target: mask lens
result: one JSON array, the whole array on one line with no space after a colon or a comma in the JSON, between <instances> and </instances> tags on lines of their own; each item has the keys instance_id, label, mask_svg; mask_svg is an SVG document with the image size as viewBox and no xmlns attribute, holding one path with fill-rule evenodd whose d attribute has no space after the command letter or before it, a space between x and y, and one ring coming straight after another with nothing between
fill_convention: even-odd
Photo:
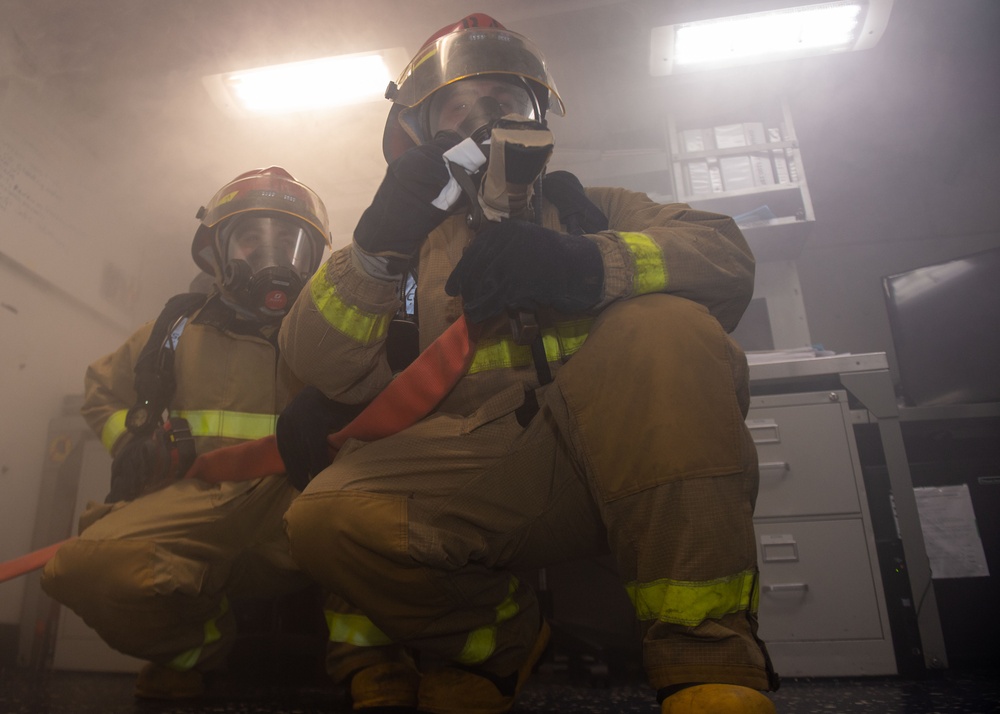
<instances>
[{"instance_id":1,"label":"mask lens","mask_svg":"<svg viewBox=\"0 0 1000 714\"><path fill-rule=\"evenodd\" d=\"M455 131L472 112L473 108L482 97L491 97L499 104L501 115L516 114L530 118L534 118L533 104L526 88L501 79L487 78L469 78L447 86L436 92L430 99L428 122L431 136L435 135L440 131Z\"/></svg>"},{"instance_id":2,"label":"mask lens","mask_svg":"<svg viewBox=\"0 0 1000 714\"><path fill-rule=\"evenodd\" d=\"M307 274L313 263L315 246L307 230L294 221L268 216L240 216L222 231L227 263L242 261L248 265L252 273L256 274L270 267L291 268L295 273Z\"/></svg>"}]
</instances>

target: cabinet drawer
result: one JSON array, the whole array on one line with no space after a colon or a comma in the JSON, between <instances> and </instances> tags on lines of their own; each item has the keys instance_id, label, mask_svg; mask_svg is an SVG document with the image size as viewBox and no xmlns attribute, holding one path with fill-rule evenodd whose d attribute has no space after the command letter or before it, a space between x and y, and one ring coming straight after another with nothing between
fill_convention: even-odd
<instances>
[{"instance_id":1,"label":"cabinet drawer","mask_svg":"<svg viewBox=\"0 0 1000 714\"><path fill-rule=\"evenodd\" d=\"M863 524L860 519L755 524L760 570L760 634L764 641L815 641L881 639L885 637L873 572L873 555L869 554Z\"/></svg>"},{"instance_id":2,"label":"cabinet drawer","mask_svg":"<svg viewBox=\"0 0 1000 714\"><path fill-rule=\"evenodd\" d=\"M751 408L747 421L757 449L760 466L760 484L755 514L762 517L858 513L860 507L855 476L853 452L842 406L836 402L787 406Z\"/></svg>"}]
</instances>

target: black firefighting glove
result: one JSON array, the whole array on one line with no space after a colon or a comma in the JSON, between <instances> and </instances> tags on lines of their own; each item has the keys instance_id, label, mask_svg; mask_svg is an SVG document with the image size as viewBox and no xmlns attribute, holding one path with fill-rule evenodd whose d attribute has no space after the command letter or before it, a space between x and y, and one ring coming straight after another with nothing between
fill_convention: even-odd
<instances>
[{"instance_id":1,"label":"black firefighting glove","mask_svg":"<svg viewBox=\"0 0 1000 714\"><path fill-rule=\"evenodd\" d=\"M170 430L160 426L147 435L137 435L121 448L112 461L110 490L104 502L131 501L141 496L158 490L179 479L190 465L190 461L194 455L193 448L190 454L182 454L174 443Z\"/></svg>"},{"instance_id":2,"label":"black firefighting glove","mask_svg":"<svg viewBox=\"0 0 1000 714\"><path fill-rule=\"evenodd\" d=\"M474 324L507 311L530 311L545 306L567 313L581 312L593 307L602 297L604 277L603 261L598 246L586 237L566 235L526 221L506 220L499 223L490 223L472 241L446 283L446 292L451 296L462 295L465 313Z\"/></svg>"},{"instance_id":3,"label":"black firefighting glove","mask_svg":"<svg viewBox=\"0 0 1000 714\"><path fill-rule=\"evenodd\" d=\"M443 157L444 153L462 140L455 132L440 132L432 142L411 148L389 164L386 175L369 206L362 215L355 229L353 242L367 254L406 260L415 255L426 235L443 222L449 214L447 208L432 205L452 178Z\"/></svg>"},{"instance_id":4,"label":"black firefighting glove","mask_svg":"<svg viewBox=\"0 0 1000 714\"><path fill-rule=\"evenodd\" d=\"M280 414L277 421L275 434L278 450L284 464L287 477L294 487L301 491L320 472L332 463L332 455L327 437L345 426L361 412L365 405L347 405L329 399L317 388L309 386L304 388Z\"/></svg>"}]
</instances>

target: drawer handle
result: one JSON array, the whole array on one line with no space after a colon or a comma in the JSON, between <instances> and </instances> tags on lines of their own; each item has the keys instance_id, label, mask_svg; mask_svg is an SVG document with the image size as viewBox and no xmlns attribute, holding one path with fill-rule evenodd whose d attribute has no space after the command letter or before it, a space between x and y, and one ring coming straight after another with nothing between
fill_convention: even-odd
<instances>
[{"instance_id":1,"label":"drawer handle","mask_svg":"<svg viewBox=\"0 0 1000 714\"><path fill-rule=\"evenodd\" d=\"M799 591L804 592L808 590L808 583L778 583L776 584L765 584L760 587L766 592L784 592Z\"/></svg>"},{"instance_id":2,"label":"drawer handle","mask_svg":"<svg viewBox=\"0 0 1000 714\"><path fill-rule=\"evenodd\" d=\"M780 443L781 440L777 422L771 419L751 419L746 422L751 433L752 439L756 444Z\"/></svg>"},{"instance_id":3,"label":"drawer handle","mask_svg":"<svg viewBox=\"0 0 1000 714\"><path fill-rule=\"evenodd\" d=\"M781 475L791 470L788 462L762 462L758 464L760 472L768 471L781 472Z\"/></svg>"}]
</instances>

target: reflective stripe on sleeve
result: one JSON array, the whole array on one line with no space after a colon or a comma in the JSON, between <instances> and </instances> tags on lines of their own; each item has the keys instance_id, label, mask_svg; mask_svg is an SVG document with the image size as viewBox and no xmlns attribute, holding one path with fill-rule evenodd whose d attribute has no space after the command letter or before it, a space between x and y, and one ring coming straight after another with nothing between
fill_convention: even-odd
<instances>
[{"instance_id":1,"label":"reflective stripe on sleeve","mask_svg":"<svg viewBox=\"0 0 1000 714\"><path fill-rule=\"evenodd\" d=\"M171 412L172 415L186 419L190 426L192 435L198 437L222 437L245 440L253 440L269 436L274 433L278 415L215 410L180 410Z\"/></svg>"},{"instance_id":2,"label":"reflective stripe on sleeve","mask_svg":"<svg viewBox=\"0 0 1000 714\"><path fill-rule=\"evenodd\" d=\"M386 635L365 616L357 614L345 614L326 610L325 616L331 642L339 642L361 647L370 647L386 645L391 643L390 638Z\"/></svg>"},{"instance_id":3,"label":"reflective stripe on sleeve","mask_svg":"<svg viewBox=\"0 0 1000 714\"><path fill-rule=\"evenodd\" d=\"M327 280L326 266L322 265L311 281L311 296L318 310L333 328L361 344L367 345L383 337L386 333L392 316L364 311L343 301L339 295L335 285Z\"/></svg>"},{"instance_id":4,"label":"reflective stripe on sleeve","mask_svg":"<svg viewBox=\"0 0 1000 714\"><path fill-rule=\"evenodd\" d=\"M510 338L503 339L483 339L476 346L476 350L469 368L468 374L512 367L531 365L533 361L530 346L517 344ZM567 358L578 350L588 336L592 320L588 319L561 323L542 331L542 336L547 362L557 362Z\"/></svg>"},{"instance_id":5,"label":"reflective stripe on sleeve","mask_svg":"<svg viewBox=\"0 0 1000 714\"><path fill-rule=\"evenodd\" d=\"M508 595L496 608L496 618L493 624L471 631L462 650L456 658L457 662L467 665L474 665L484 663L494 652L496 647L497 627L500 623L510 620L519 612L519 607L513 596L519 584L517 578L511 576L508 587Z\"/></svg>"},{"instance_id":6,"label":"reflective stripe on sleeve","mask_svg":"<svg viewBox=\"0 0 1000 714\"><path fill-rule=\"evenodd\" d=\"M204 648L220 640L222 635L218 628L217 621L227 613L229 609L228 599L223 595L218 614L203 624L203 643L197 647L182 653L168 663L168 668L181 672L190 670L198 663Z\"/></svg>"},{"instance_id":7,"label":"reflective stripe on sleeve","mask_svg":"<svg viewBox=\"0 0 1000 714\"><path fill-rule=\"evenodd\" d=\"M110 418L105 423L102 429L101 436L101 441L106 450L110 453L117 440L126 432L125 420L127 414L127 410L118 410L112 414Z\"/></svg>"},{"instance_id":8,"label":"reflective stripe on sleeve","mask_svg":"<svg viewBox=\"0 0 1000 714\"><path fill-rule=\"evenodd\" d=\"M707 619L718 619L725 615L748 610L756 611L758 600L757 576L756 571L748 570L729 577L706 581L683 581L663 579L647 583L629 583L626 588L639 620L644 621L654 620L687 626L696 626Z\"/></svg>"},{"instance_id":9,"label":"reflective stripe on sleeve","mask_svg":"<svg viewBox=\"0 0 1000 714\"><path fill-rule=\"evenodd\" d=\"M617 234L623 239L634 259L636 270L633 285L635 295L639 295L663 291L668 283L668 272L659 246L648 236L642 233L628 232L621 232Z\"/></svg>"}]
</instances>

